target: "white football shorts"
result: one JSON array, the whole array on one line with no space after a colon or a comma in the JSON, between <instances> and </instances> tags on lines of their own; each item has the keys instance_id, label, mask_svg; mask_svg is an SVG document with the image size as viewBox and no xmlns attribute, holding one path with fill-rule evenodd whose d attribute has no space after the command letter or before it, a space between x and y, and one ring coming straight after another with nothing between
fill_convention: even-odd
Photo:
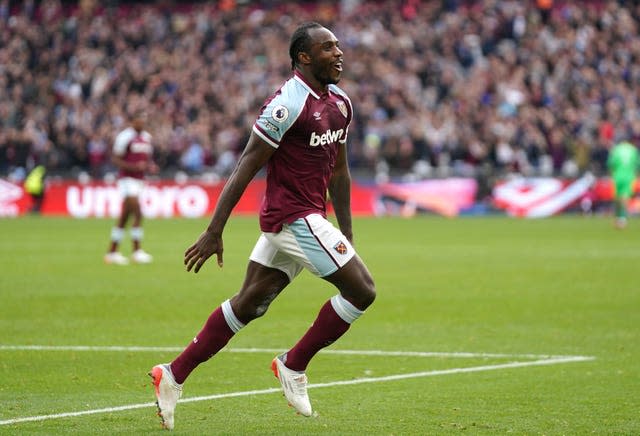
<instances>
[{"instance_id":1,"label":"white football shorts","mask_svg":"<svg viewBox=\"0 0 640 436\"><path fill-rule=\"evenodd\" d=\"M278 269L286 273L291 281L305 268L318 277L324 277L333 273L346 264L355 254L354 248L343 234L330 222L319 214L311 214L292 223L283 225L283 229L278 233L263 232L259 238L250 256L251 260L268 267Z\"/></svg>"},{"instance_id":2,"label":"white football shorts","mask_svg":"<svg viewBox=\"0 0 640 436\"><path fill-rule=\"evenodd\" d=\"M145 180L128 177L124 177L117 180L117 185L118 191L122 198L131 197L139 197L143 190L145 185Z\"/></svg>"}]
</instances>

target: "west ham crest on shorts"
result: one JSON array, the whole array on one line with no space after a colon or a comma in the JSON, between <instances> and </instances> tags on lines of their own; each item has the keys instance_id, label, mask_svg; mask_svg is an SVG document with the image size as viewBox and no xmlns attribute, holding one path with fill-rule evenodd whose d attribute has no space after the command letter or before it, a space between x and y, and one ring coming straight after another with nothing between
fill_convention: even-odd
<instances>
[{"instance_id":1,"label":"west ham crest on shorts","mask_svg":"<svg viewBox=\"0 0 640 436\"><path fill-rule=\"evenodd\" d=\"M343 255L346 254L348 250L346 245L341 241L340 241L333 247L339 254Z\"/></svg>"},{"instance_id":2,"label":"west ham crest on shorts","mask_svg":"<svg viewBox=\"0 0 640 436\"><path fill-rule=\"evenodd\" d=\"M342 114L345 118L347 117L348 113L346 105L343 101L337 101L336 103L338 108Z\"/></svg>"}]
</instances>

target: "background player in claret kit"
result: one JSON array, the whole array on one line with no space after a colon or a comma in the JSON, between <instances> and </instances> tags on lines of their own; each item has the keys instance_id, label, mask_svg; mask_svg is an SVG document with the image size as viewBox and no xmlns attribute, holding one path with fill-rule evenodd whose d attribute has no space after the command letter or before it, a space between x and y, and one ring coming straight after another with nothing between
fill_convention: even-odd
<instances>
[{"instance_id":1,"label":"background player in claret kit","mask_svg":"<svg viewBox=\"0 0 640 436\"><path fill-rule=\"evenodd\" d=\"M110 264L125 265L129 263L128 259L117 250L124 236L125 228L130 217L133 217L130 232L133 248L131 259L137 263L150 263L153 257L140 248L143 237L142 216L139 197L144 187L145 174L158 173L158 168L153 161L153 154L152 137L144 128L147 118L146 112L139 110L132 115L131 124L117 135L113 146L112 159L119 170L118 189L122 198L121 212L116 224L112 229L109 251L104 257L104 262Z\"/></svg>"},{"instance_id":2,"label":"background player in claret kit","mask_svg":"<svg viewBox=\"0 0 640 436\"><path fill-rule=\"evenodd\" d=\"M317 351L337 341L375 299L374 282L367 268L352 246L352 224L350 208L350 175L347 163L346 136L353 114L350 100L337 85L343 69L343 54L334 33L314 22L301 25L292 35L289 50L294 74L263 106L242 156L224 188L209 225L193 245L186 250L184 261L188 271L198 272L208 258L215 254L219 267L223 265L223 230L233 208L256 173L267 164L267 189L260 217L261 234L251 254L243 284L238 292L215 309L193 341L171 363L156 365L151 372L157 398L158 411L166 428L173 429L175 408L182 391L182 384L196 366L212 357L246 324L265 313L273 300L304 268L334 285L340 291L324 304L313 324L293 348L272 360L272 370L281 383L286 400L303 416L312 416L312 409L307 393L306 367ZM332 199L339 230L326 219L326 191Z\"/></svg>"},{"instance_id":3,"label":"background player in claret kit","mask_svg":"<svg viewBox=\"0 0 640 436\"><path fill-rule=\"evenodd\" d=\"M607 164L613 180L614 188L615 226L620 229L626 227L627 223L628 207L628 203L633 194L633 189L637 173L640 168L640 161L639 152L636 146L627 141L622 141L613 146L609 153Z\"/></svg>"}]
</instances>

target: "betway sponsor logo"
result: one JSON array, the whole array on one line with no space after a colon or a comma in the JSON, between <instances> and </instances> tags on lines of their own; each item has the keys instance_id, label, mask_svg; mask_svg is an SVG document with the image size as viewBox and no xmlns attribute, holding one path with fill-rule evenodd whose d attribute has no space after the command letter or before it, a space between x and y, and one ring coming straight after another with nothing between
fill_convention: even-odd
<instances>
[{"instance_id":1,"label":"betway sponsor logo","mask_svg":"<svg viewBox=\"0 0 640 436\"><path fill-rule=\"evenodd\" d=\"M319 145L323 145L322 146L334 143L338 141L342 138L344 132L343 128L335 131L328 129L325 133L319 135L314 132L312 132L309 144L310 146L315 147Z\"/></svg>"},{"instance_id":2,"label":"betway sponsor logo","mask_svg":"<svg viewBox=\"0 0 640 436\"><path fill-rule=\"evenodd\" d=\"M141 208L144 216L149 218L182 216L193 218L205 215L209 204L209 199L205 190L198 186L188 185L183 187L171 186L160 187L150 186L145 187L140 197ZM116 217L120 214L121 206L121 199L117 187L96 187L88 186L84 187L72 186L67 189L66 198L67 209L70 215L77 218L96 217Z\"/></svg>"}]
</instances>

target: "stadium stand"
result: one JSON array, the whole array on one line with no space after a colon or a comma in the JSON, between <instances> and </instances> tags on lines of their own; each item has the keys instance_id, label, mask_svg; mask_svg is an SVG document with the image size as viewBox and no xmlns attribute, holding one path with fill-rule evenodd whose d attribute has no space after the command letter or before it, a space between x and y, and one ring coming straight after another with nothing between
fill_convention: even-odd
<instances>
[{"instance_id":1,"label":"stadium stand","mask_svg":"<svg viewBox=\"0 0 640 436\"><path fill-rule=\"evenodd\" d=\"M597 1L401 1L281 2L269 1L175 2L67 2L56 0L13 2L0 0L0 177L18 177L39 163L47 165L49 175L104 177L113 172L109 157L114 135L122 128L128 106L144 104L152 115L149 124L157 149L157 159L166 177L181 171L195 177L209 174L224 177L233 165L261 103L270 92L289 75L286 35L302 20L330 22L345 51L346 73L341 84L355 102L356 117L350 133L350 158L355 174L386 176L404 175L410 178L519 174L575 177L587 171L604 175L608 147L622 137L639 144L640 138L640 7L637 2Z\"/></svg>"}]
</instances>

